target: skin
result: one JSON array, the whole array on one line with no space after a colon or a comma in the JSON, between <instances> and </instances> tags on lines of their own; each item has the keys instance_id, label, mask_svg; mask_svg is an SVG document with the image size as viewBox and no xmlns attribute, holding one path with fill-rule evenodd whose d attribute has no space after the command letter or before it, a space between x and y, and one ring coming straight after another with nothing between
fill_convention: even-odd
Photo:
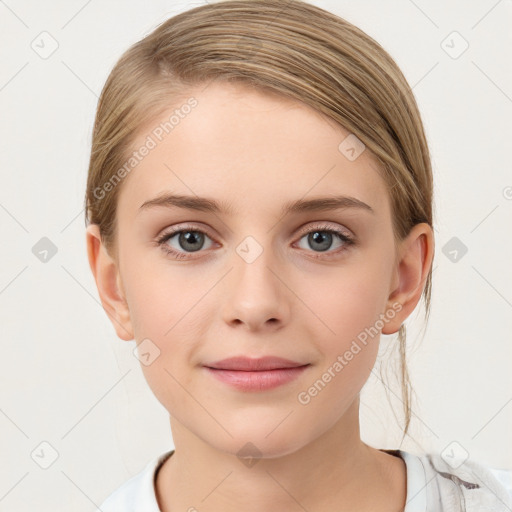
<instances>
[{"instance_id":1,"label":"skin","mask_svg":"<svg viewBox=\"0 0 512 512\"><path fill-rule=\"evenodd\" d=\"M433 232L427 224L417 224L396 249L394 245L389 193L368 150L351 162L337 148L348 132L327 118L299 102L233 84L215 83L189 91L199 103L123 180L118 203L118 258L108 254L101 242L98 226L90 225L86 233L89 260L103 305L120 339L141 341L149 337L161 353L150 365L140 364L149 385L169 414L176 452L159 471L155 489L162 512L186 511L192 506L202 511L270 511L285 510L332 511L400 511L405 507L406 475L403 460L367 445L359 437L359 392L367 380L377 357L380 332L306 405L299 403L297 395L311 387L363 331L398 303L402 309L380 329L383 334L394 334L419 302L434 252ZM276 355L311 365L295 380L275 389L259 392L240 392L207 374L202 364L236 355ZM139 211L140 204L164 192L212 198L230 205L233 215L158 206ZM370 205L375 214L355 207L324 212L279 213L285 202L333 195L350 195ZM154 242L162 234L186 223L206 232L202 249L193 252L179 244L178 235L165 243L189 258L177 260ZM306 235L323 224L351 235L358 241L350 247L333 235L331 246L323 253ZM254 237L263 252L250 264L235 251L246 236ZM261 458L251 467L243 463L236 454L248 441L258 448ZM173 112L175 106L141 130L133 147L139 147L154 127Z\"/></svg>"}]
</instances>

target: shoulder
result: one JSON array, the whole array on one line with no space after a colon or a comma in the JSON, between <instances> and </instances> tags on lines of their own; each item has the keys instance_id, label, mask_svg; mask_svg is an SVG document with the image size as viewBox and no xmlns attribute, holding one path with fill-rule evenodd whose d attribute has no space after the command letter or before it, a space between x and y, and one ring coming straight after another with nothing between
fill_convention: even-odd
<instances>
[{"instance_id":1,"label":"shoulder","mask_svg":"<svg viewBox=\"0 0 512 512\"><path fill-rule=\"evenodd\" d=\"M491 468L477 461L469 459L462 461L435 453L416 455L407 452L399 451L406 464L408 480L414 480L418 487L423 483L425 490L423 498L426 506L424 510L431 510L473 512L484 510L491 510L497 512L503 512L512 510L512 471ZM407 501L413 498L413 488L409 494L409 484L408 487Z\"/></svg>"},{"instance_id":2,"label":"shoulder","mask_svg":"<svg viewBox=\"0 0 512 512\"><path fill-rule=\"evenodd\" d=\"M154 477L157 470L163 463L174 451L170 451L152 459L140 472L133 476L110 494L101 504L96 512L160 512L156 498L154 486Z\"/></svg>"}]
</instances>

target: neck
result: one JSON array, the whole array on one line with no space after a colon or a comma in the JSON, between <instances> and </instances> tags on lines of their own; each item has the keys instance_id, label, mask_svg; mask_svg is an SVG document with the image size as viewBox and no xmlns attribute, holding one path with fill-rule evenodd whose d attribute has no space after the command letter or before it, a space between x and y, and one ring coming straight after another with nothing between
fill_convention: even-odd
<instances>
[{"instance_id":1,"label":"neck","mask_svg":"<svg viewBox=\"0 0 512 512\"><path fill-rule=\"evenodd\" d=\"M299 507L306 510L327 511L403 510L406 492L405 479L405 463L400 459L370 447L361 441L359 433L359 404L357 399L333 427L312 441L289 453L276 456L271 453L262 453L258 460L240 459L236 452L221 450L205 442L172 417L171 428L176 451L165 463L158 474L156 485L157 498L162 512L174 512L178 510L205 510L229 512L242 509L248 512L282 510Z\"/></svg>"}]
</instances>

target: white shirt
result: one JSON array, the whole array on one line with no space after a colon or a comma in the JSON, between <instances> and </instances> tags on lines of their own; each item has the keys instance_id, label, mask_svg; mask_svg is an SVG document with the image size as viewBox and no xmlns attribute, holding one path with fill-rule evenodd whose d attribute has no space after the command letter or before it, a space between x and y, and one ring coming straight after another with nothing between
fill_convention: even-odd
<instances>
[{"instance_id":1,"label":"white shirt","mask_svg":"<svg viewBox=\"0 0 512 512\"><path fill-rule=\"evenodd\" d=\"M455 469L449 465L437 454L416 455L400 450L381 450L400 456L406 464L407 488L405 512L512 512L512 471L491 469L470 460ZM128 480L105 500L96 512L161 512L156 499L154 484L156 473L167 458L174 454L174 449L151 460L143 470Z\"/></svg>"}]
</instances>

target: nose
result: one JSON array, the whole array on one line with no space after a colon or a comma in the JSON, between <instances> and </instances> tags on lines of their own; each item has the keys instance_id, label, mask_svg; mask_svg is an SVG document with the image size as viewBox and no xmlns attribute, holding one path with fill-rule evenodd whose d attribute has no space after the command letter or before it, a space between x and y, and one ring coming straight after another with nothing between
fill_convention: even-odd
<instances>
[{"instance_id":1,"label":"nose","mask_svg":"<svg viewBox=\"0 0 512 512\"><path fill-rule=\"evenodd\" d=\"M280 329L287 323L290 312L289 293L281 272L276 267L276 259L272 257L270 249L264 251L253 261L245 260L236 253L233 258L234 268L227 276L223 306L223 313L224 321L232 326L242 326L251 331L267 330L272 331Z\"/></svg>"}]
</instances>

